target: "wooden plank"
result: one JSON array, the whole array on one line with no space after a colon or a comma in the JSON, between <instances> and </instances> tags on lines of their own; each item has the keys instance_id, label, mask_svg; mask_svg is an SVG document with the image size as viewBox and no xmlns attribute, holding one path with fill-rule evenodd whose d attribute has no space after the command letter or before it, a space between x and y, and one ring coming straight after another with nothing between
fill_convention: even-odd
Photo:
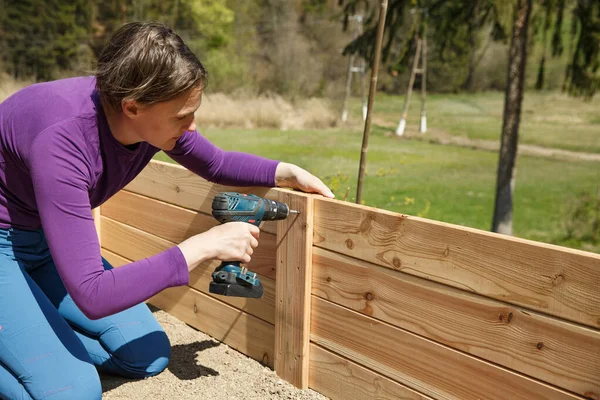
<instances>
[{"instance_id":1,"label":"wooden plank","mask_svg":"<svg viewBox=\"0 0 600 400\"><path fill-rule=\"evenodd\" d=\"M131 262L131 261L107 249L103 248L101 248L101 255L115 268L122 266Z\"/></svg>"},{"instance_id":2,"label":"wooden plank","mask_svg":"<svg viewBox=\"0 0 600 400\"><path fill-rule=\"evenodd\" d=\"M405 386L331 352L311 342L310 349L310 378L309 387L333 400L370 400L374 399L381 400L434 400L430 397L419 393Z\"/></svg>"},{"instance_id":3,"label":"wooden plank","mask_svg":"<svg viewBox=\"0 0 600 400\"><path fill-rule=\"evenodd\" d=\"M135 261L148 257L173 247L174 243L102 216L102 233L104 237L105 248L127 259ZM264 276L260 277L265 289L265 294L262 299L250 299L221 296L209 293L208 288L209 276L219 264L218 260L201 264L190 273L190 285L196 289L208 295L267 321L275 321L275 283Z\"/></svg>"},{"instance_id":4,"label":"wooden plank","mask_svg":"<svg viewBox=\"0 0 600 400\"><path fill-rule=\"evenodd\" d=\"M105 216L102 216L102 228L110 229L110 233L102 232L104 247L113 251L119 254L124 255L121 251L135 252L135 259L141 259L158 253L176 245L175 243L122 223L112 220ZM260 236L259 244L252 256L252 261L246 265L250 270L264 276L274 279L276 272L276 244L275 242L276 238L272 235L266 234ZM219 264L212 263L213 268ZM205 269L209 267L206 263Z\"/></svg>"},{"instance_id":5,"label":"wooden plank","mask_svg":"<svg viewBox=\"0 0 600 400\"><path fill-rule=\"evenodd\" d=\"M278 267L276 284L275 361L275 370L279 376L299 388L304 389L308 387L309 360L311 280L312 261L313 211L313 199L310 195L288 192L280 193L279 201L288 204L291 209L300 211L300 215L293 215L284 220L278 221L277 229L278 235L277 263Z\"/></svg>"},{"instance_id":6,"label":"wooden plank","mask_svg":"<svg viewBox=\"0 0 600 400\"><path fill-rule=\"evenodd\" d=\"M273 366L274 335L274 329L273 325L186 286L166 289L150 299L149 303L165 311L179 319L239 351L271 367Z\"/></svg>"},{"instance_id":7,"label":"wooden plank","mask_svg":"<svg viewBox=\"0 0 600 400\"><path fill-rule=\"evenodd\" d=\"M179 243L192 236L206 231L219 224L213 217L198 213L160 201L132 193L121 191L103 205L103 216L134 227L175 243ZM262 231L259 240L259 245L252 257L253 261L249 265L250 270L275 279L276 273L275 269L276 241L276 236ZM257 270L253 269L257 265Z\"/></svg>"},{"instance_id":8,"label":"wooden plank","mask_svg":"<svg viewBox=\"0 0 600 400\"><path fill-rule=\"evenodd\" d=\"M315 226L314 245L390 268L493 298L587 325L597 329L600 325L600 255L501 235L493 233L380 210L327 199L315 198Z\"/></svg>"},{"instance_id":9,"label":"wooden plank","mask_svg":"<svg viewBox=\"0 0 600 400\"><path fill-rule=\"evenodd\" d=\"M97 207L92 210L92 214L94 221L99 242L101 245L100 241L101 237L100 227L101 221L100 223L101 211L100 207Z\"/></svg>"},{"instance_id":10,"label":"wooden plank","mask_svg":"<svg viewBox=\"0 0 600 400\"><path fill-rule=\"evenodd\" d=\"M235 187L215 184L207 181L181 166L156 160L152 160L144 170L131 182L124 188L129 191L183 207L210 215L212 210L212 200L217 193L228 191L244 193L250 193L276 200L281 189L272 189L261 187ZM276 222L268 222L263 224L261 230L276 234Z\"/></svg>"},{"instance_id":11,"label":"wooden plank","mask_svg":"<svg viewBox=\"0 0 600 400\"><path fill-rule=\"evenodd\" d=\"M318 248L313 249L313 266L312 293L335 303L476 356L585 396L595 393L600 397L600 332L533 312L530 312L473 294Z\"/></svg>"},{"instance_id":12,"label":"wooden plank","mask_svg":"<svg viewBox=\"0 0 600 400\"><path fill-rule=\"evenodd\" d=\"M375 319L345 308L313 295L312 310L311 340L320 345L366 367L436 399L509 399L513 400L552 399L575 399L580 397L476 358Z\"/></svg>"}]
</instances>

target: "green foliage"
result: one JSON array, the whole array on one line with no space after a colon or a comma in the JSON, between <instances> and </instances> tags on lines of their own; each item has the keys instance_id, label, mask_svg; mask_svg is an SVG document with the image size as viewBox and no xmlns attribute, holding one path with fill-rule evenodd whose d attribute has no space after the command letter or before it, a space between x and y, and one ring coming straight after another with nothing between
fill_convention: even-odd
<instances>
[{"instance_id":1,"label":"green foliage","mask_svg":"<svg viewBox=\"0 0 600 400\"><path fill-rule=\"evenodd\" d=\"M567 84L567 89L570 94L587 98L591 98L600 87L600 1L596 0L578 0L574 13L579 25L579 35L577 44L569 71L569 81Z\"/></svg>"},{"instance_id":2,"label":"green foliage","mask_svg":"<svg viewBox=\"0 0 600 400\"><path fill-rule=\"evenodd\" d=\"M588 191L584 191L577 194L577 196L571 197L566 201L565 207L566 211L563 221L566 233L566 240L573 239L580 241L585 241L597 244L600 238L600 187L596 192Z\"/></svg>"},{"instance_id":3,"label":"green foliage","mask_svg":"<svg viewBox=\"0 0 600 400\"><path fill-rule=\"evenodd\" d=\"M1 32L0 42L5 50L1 53L2 62L9 71L17 78L33 76L38 80L46 80L54 78L60 69L68 69L75 63L82 46L85 46L84 40L88 36L91 16L85 0L31 0L27 1L11 0L4 0L4 8L6 12L3 17L3 28Z\"/></svg>"}]
</instances>

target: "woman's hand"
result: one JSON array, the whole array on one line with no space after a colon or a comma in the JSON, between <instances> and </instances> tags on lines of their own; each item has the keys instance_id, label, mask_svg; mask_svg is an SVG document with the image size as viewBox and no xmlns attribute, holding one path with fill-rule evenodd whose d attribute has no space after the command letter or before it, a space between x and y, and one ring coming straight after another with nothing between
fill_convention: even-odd
<instances>
[{"instance_id":1,"label":"woman's hand","mask_svg":"<svg viewBox=\"0 0 600 400\"><path fill-rule=\"evenodd\" d=\"M332 191L318 178L307 171L293 164L285 163L281 162L277 167L275 177L275 184L279 187L287 187L300 190L309 193L317 193L329 198L333 198L335 197Z\"/></svg>"},{"instance_id":2,"label":"woman's hand","mask_svg":"<svg viewBox=\"0 0 600 400\"><path fill-rule=\"evenodd\" d=\"M258 245L258 241L260 230L255 225L244 222L231 222L216 226L203 233L190 237L178 245L185 257L189 272L204 261L215 259L222 261L240 261L244 263L249 263L254 250Z\"/></svg>"}]
</instances>

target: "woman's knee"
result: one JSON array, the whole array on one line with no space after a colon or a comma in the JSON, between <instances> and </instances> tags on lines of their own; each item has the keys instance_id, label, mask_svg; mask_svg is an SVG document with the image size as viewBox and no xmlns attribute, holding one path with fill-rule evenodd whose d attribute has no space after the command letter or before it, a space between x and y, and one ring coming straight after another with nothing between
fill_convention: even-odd
<instances>
[{"instance_id":1,"label":"woman's knee","mask_svg":"<svg viewBox=\"0 0 600 400\"><path fill-rule=\"evenodd\" d=\"M144 378L156 375L163 371L167 366L169 362L171 353L171 347L169 339L164 331L154 331L140 338L126 344L127 351L122 352L118 355L113 355L116 359L118 366L120 375L131 378Z\"/></svg>"}]
</instances>

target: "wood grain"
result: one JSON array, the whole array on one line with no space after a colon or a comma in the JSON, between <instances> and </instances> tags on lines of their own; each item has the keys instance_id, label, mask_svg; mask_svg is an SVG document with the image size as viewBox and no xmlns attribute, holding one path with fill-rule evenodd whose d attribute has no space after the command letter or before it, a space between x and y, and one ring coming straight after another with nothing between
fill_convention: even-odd
<instances>
[{"instance_id":1,"label":"wood grain","mask_svg":"<svg viewBox=\"0 0 600 400\"><path fill-rule=\"evenodd\" d=\"M190 171L178 165L152 160L142 172L131 182L125 188L126 190L173 204L209 215L212 211L212 200L217 193L229 191L255 194L259 196L276 200L281 189L272 189L260 187L237 187L220 185L209 182ZM262 230L275 234L276 222L263 223Z\"/></svg>"},{"instance_id":2,"label":"wood grain","mask_svg":"<svg viewBox=\"0 0 600 400\"><path fill-rule=\"evenodd\" d=\"M152 298L148 302L207 334L241 352L271 367L273 366L274 335L274 328L271 324L204 294L190 287L177 287L164 290Z\"/></svg>"},{"instance_id":3,"label":"wood grain","mask_svg":"<svg viewBox=\"0 0 600 400\"><path fill-rule=\"evenodd\" d=\"M528 311L443 285L348 257L316 247L313 251L313 278L312 293L335 303L460 350L496 363L582 395L591 397L600 396L600 332L533 312Z\"/></svg>"},{"instance_id":4,"label":"wood grain","mask_svg":"<svg viewBox=\"0 0 600 400\"><path fill-rule=\"evenodd\" d=\"M315 198L315 245L389 268L425 278L506 302L587 325L597 329L600 325L600 255L505 236L497 234L351 204L327 199Z\"/></svg>"},{"instance_id":5,"label":"wood grain","mask_svg":"<svg viewBox=\"0 0 600 400\"><path fill-rule=\"evenodd\" d=\"M149 257L176 245L169 241L132 227L102 216L102 233L104 237L104 245L109 251L127 259L134 261ZM263 276L259 278L263 283L265 294L262 299L248 299L235 297L219 296L208 292L208 284L210 280L210 275L219 264L218 260L201 264L190 273L190 286L208 295L267 321L275 321L275 284L273 280Z\"/></svg>"},{"instance_id":6,"label":"wood grain","mask_svg":"<svg viewBox=\"0 0 600 400\"><path fill-rule=\"evenodd\" d=\"M105 248L101 248L101 255L115 268L117 268L126 264L130 263L131 261Z\"/></svg>"},{"instance_id":7,"label":"wood grain","mask_svg":"<svg viewBox=\"0 0 600 400\"><path fill-rule=\"evenodd\" d=\"M97 208L92 209L92 214L94 221L98 238L100 244L101 235L100 228L101 224L100 220L101 216L101 208L99 207L95 207Z\"/></svg>"},{"instance_id":8,"label":"wood grain","mask_svg":"<svg viewBox=\"0 0 600 400\"><path fill-rule=\"evenodd\" d=\"M310 380L309 387L333 400L370 400L374 399L381 400L433 400L432 398L417 392L401 384L327 350L311 342L310 349Z\"/></svg>"},{"instance_id":9,"label":"wood grain","mask_svg":"<svg viewBox=\"0 0 600 400\"><path fill-rule=\"evenodd\" d=\"M289 192L281 192L279 201L287 204L292 209L300 211L300 215L292 215L286 219L278 221L277 230L278 234L277 263L278 267L276 284L275 359L275 370L279 376L299 388L304 389L308 387L309 362L310 314L312 256L313 216L313 198L308 195Z\"/></svg>"},{"instance_id":10,"label":"wood grain","mask_svg":"<svg viewBox=\"0 0 600 400\"><path fill-rule=\"evenodd\" d=\"M497 366L369 317L317 297L313 295L312 304L312 313L311 340L320 345L366 367L436 399L509 399L513 400L554 399L577 399L577 396Z\"/></svg>"}]
</instances>

